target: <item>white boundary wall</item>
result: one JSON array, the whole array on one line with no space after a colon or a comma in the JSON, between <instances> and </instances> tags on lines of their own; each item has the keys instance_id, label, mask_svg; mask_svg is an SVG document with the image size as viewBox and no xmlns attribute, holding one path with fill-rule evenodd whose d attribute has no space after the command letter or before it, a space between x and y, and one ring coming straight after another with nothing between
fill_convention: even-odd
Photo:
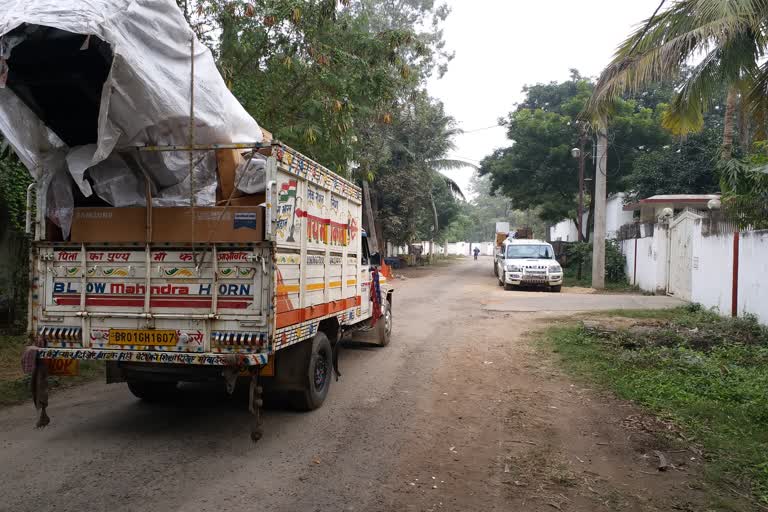
<instances>
[{"instance_id":1,"label":"white boundary wall","mask_svg":"<svg viewBox=\"0 0 768 512\"><path fill-rule=\"evenodd\" d=\"M734 235L730 233L706 236L702 232L703 221L699 220L694 224L692 237L691 292L692 301L716 310L721 314L729 316L732 312ZM737 311L738 315L753 314L763 323L768 324L768 230L740 232L739 248L737 294L738 298ZM661 294L666 293L667 287L669 232L665 225L656 224L653 236L621 241L621 249L626 258L626 273L631 284L637 284L641 290ZM635 245L637 245L637 259L635 263Z\"/></svg>"},{"instance_id":2,"label":"white boundary wall","mask_svg":"<svg viewBox=\"0 0 768 512\"><path fill-rule=\"evenodd\" d=\"M480 255L490 256L494 256L494 246L493 242L483 242L479 243L473 242L452 242L447 244L447 255L456 255L471 256L475 247L479 247L481 251ZM387 247L387 256L393 256L408 255L408 250L407 246L398 247L388 242ZM422 247L422 255L430 255L432 247L431 241L423 241L412 244ZM434 247L435 254L444 255L446 251L445 244L435 242Z\"/></svg>"},{"instance_id":3,"label":"white boundary wall","mask_svg":"<svg viewBox=\"0 0 768 512\"><path fill-rule=\"evenodd\" d=\"M701 232L701 224L697 223L694 228L693 238L692 287L692 301L697 302L708 308L714 308L726 315L731 314L731 301L733 277L733 234L709 236L703 236Z\"/></svg>"},{"instance_id":4,"label":"white boundary wall","mask_svg":"<svg viewBox=\"0 0 768 512\"><path fill-rule=\"evenodd\" d=\"M764 323L768 324L768 230L741 233L740 237L739 262L739 286L738 305L740 313L750 313L755 315Z\"/></svg>"},{"instance_id":5,"label":"white boundary wall","mask_svg":"<svg viewBox=\"0 0 768 512\"><path fill-rule=\"evenodd\" d=\"M654 230L653 236L643 238L627 240L620 242L627 264L626 271L630 284L637 285L642 290L660 294L666 293L667 283L668 252L667 231L666 226L657 225ZM637 256L637 263L635 267L635 252Z\"/></svg>"}]
</instances>

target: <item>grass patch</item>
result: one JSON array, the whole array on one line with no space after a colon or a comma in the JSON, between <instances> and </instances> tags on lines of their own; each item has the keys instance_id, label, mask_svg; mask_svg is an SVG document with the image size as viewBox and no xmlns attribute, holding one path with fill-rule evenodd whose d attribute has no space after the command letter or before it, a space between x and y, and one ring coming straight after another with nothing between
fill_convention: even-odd
<instances>
[{"instance_id":1,"label":"grass patch","mask_svg":"<svg viewBox=\"0 0 768 512\"><path fill-rule=\"evenodd\" d=\"M30 376L23 374L21 370L21 358L27 343L27 338L23 336L0 336L0 406L16 404L31 399L30 382ZM104 366L103 362L80 361L80 375L75 377L49 377L49 386L51 390L68 387L99 378L104 376Z\"/></svg>"},{"instance_id":2,"label":"grass patch","mask_svg":"<svg viewBox=\"0 0 768 512\"><path fill-rule=\"evenodd\" d=\"M678 424L686 435L704 448L708 461L705 474L711 481L751 493L760 504L768 505L768 332L753 319L727 319L694 306L667 311L621 311L620 316L654 320L654 326L624 329L613 332L588 331L582 326L557 327L547 331L547 338L567 369L615 391L622 398L631 400Z\"/></svg>"}]
</instances>

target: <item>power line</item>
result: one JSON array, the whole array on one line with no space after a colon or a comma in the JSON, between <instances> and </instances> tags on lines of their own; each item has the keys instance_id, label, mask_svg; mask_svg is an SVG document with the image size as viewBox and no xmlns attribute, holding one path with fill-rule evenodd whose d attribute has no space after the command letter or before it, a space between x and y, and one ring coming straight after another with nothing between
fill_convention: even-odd
<instances>
[{"instance_id":1,"label":"power line","mask_svg":"<svg viewBox=\"0 0 768 512\"><path fill-rule=\"evenodd\" d=\"M449 159L465 160L471 162L481 163L481 160L476 159L459 155L449 155Z\"/></svg>"},{"instance_id":2,"label":"power line","mask_svg":"<svg viewBox=\"0 0 768 512\"><path fill-rule=\"evenodd\" d=\"M468 130L462 130L462 134L472 133L491 129L496 128L503 128L503 126L498 124L496 124L490 126Z\"/></svg>"}]
</instances>

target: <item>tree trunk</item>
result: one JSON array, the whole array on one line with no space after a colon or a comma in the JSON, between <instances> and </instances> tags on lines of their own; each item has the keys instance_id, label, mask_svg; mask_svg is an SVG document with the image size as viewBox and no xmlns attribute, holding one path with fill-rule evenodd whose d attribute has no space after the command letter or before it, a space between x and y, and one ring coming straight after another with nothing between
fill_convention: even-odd
<instances>
[{"instance_id":1,"label":"tree trunk","mask_svg":"<svg viewBox=\"0 0 768 512\"><path fill-rule=\"evenodd\" d=\"M578 218L578 215L572 219L577 229L577 241L581 241L583 232L582 220Z\"/></svg>"},{"instance_id":2,"label":"tree trunk","mask_svg":"<svg viewBox=\"0 0 768 512\"><path fill-rule=\"evenodd\" d=\"M430 262L434 261L434 240L438 230L438 214L434 200L432 192L430 190L430 200L434 216L434 226L430 243Z\"/></svg>"},{"instance_id":3,"label":"tree trunk","mask_svg":"<svg viewBox=\"0 0 768 512\"><path fill-rule=\"evenodd\" d=\"M724 119L723 139L721 155L721 160L731 160L733 152L734 128L734 120L737 102L737 92L735 87L731 86L728 91L725 110Z\"/></svg>"},{"instance_id":4,"label":"tree trunk","mask_svg":"<svg viewBox=\"0 0 768 512\"><path fill-rule=\"evenodd\" d=\"M746 110L745 102L741 101L738 109L739 111L739 144L743 151L746 152L750 149L752 141L752 126L751 119Z\"/></svg>"},{"instance_id":5,"label":"tree trunk","mask_svg":"<svg viewBox=\"0 0 768 512\"><path fill-rule=\"evenodd\" d=\"M384 236L383 229L383 222L374 222L374 228L376 232L377 240L378 243L382 252L382 256L383 258L387 249L387 242ZM370 192L371 208L374 213L374 219L378 218L378 212L380 211L378 201L378 195L375 187L372 187L372 189Z\"/></svg>"},{"instance_id":6,"label":"tree trunk","mask_svg":"<svg viewBox=\"0 0 768 512\"><path fill-rule=\"evenodd\" d=\"M375 223L371 203L371 198L368 180L363 180L364 210L366 221L367 234L369 238L369 249L372 254L379 253L378 236L375 227Z\"/></svg>"}]
</instances>

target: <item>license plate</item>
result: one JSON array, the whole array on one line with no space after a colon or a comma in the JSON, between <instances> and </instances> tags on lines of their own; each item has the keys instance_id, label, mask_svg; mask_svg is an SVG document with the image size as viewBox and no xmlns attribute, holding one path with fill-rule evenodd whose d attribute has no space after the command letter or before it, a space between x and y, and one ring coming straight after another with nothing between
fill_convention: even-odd
<instances>
[{"instance_id":1,"label":"license plate","mask_svg":"<svg viewBox=\"0 0 768 512\"><path fill-rule=\"evenodd\" d=\"M45 363L48 368L48 374L54 376L75 376L79 375L79 360L73 359L45 359Z\"/></svg>"},{"instance_id":2,"label":"license plate","mask_svg":"<svg viewBox=\"0 0 768 512\"><path fill-rule=\"evenodd\" d=\"M153 346L173 346L177 344L178 340L178 333L174 330L142 330L120 329L111 329L109 332L109 345L130 345Z\"/></svg>"}]
</instances>

